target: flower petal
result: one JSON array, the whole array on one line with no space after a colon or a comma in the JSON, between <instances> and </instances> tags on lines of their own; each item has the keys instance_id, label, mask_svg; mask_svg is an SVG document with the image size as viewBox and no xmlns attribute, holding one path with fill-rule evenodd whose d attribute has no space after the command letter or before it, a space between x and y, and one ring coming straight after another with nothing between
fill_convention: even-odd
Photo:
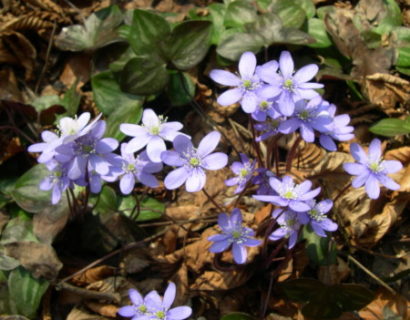
<instances>
[{"instance_id":1,"label":"flower petal","mask_svg":"<svg viewBox=\"0 0 410 320\"><path fill-rule=\"evenodd\" d=\"M174 121L173 122L169 122L165 123L162 124L161 127L159 135L163 138L168 141L173 141L176 136L182 133L178 132L180 130L184 127L183 126L180 122Z\"/></svg>"},{"instance_id":2,"label":"flower petal","mask_svg":"<svg viewBox=\"0 0 410 320\"><path fill-rule=\"evenodd\" d=\"M352 185L354 188L358 188L364 185L367 180L370 174L369 170L367 170L352 180Z\"/></svg>"},{"instance_id":3,"label":"flower petal","mask_svg":"<svg viewBox=\"0 0 410 320\"><path fill-rule=\"evenodd\" d=\"M135 305L140 305L144 303L144 300L142 296L138 291L134 289L130 289L129 291L129 295L131 302Z\"/></svg>"},{"instance_id":4,"label":"flower petal","mask_svg":"<svg viewBox=\"0 0 410 320\"><path fill-rule=\"evenodd\" d=\"M202 190L205 185L206 181L206 176L204 171L200 168L197 168L193 170L192 171L186 180L186 191L191 192L197 192L201 190Z\"/></svg>"},{"instance_id":5,"label":"flower petal","mask_svg":"<svg viewBox=\"0 0 410 320\"><path fill-rule=\"evenodd\" d=\"M170 166L174 166L178 167L183 166L185 162L181 157L179 153L175 151L165 151L161 153L161 160L166 164Z\"/></svg>"},{"instance_id":6,"label":"flower petal","mask_svg":"<svg viewBox=\"0 0 410 320\"><path fill-rule=\"evenodd\" d=\"M149 109L145 109L142 116L142 123L147 127L156 127L160 126L161 122L159 118L156 114L152 109L148 108Z\"/></svg>"},{"instance_id":7,"label":"flower petal","mask_svg":"<svg viewBox=\"0 0 410 320\"><path fill-rule=\"evenodd\" d=\"M247 252L245 246L240 245L236 243L233 243L232 248L232 252L234 260L237 264L242 264L246 262L247 256Z\"/></svg>"},{"instance_id":8,"label":"flower petal","mask_svg":"<svg viewBox=\"0 0 410 320\"><path fill-rule=\"evenodd\" d=\"M239 62L238 69L240 74L242 78L248 78L252 77L255 71L257 60L256 62L256 57L254 53L252 52L244 52L241 56Z\"/></svg>"},{"instance_id":9,"label":"flower petal","mask_svg":"<svg viewBox=\"0 0 410 320\"><path fill-rule=\"evenodd\" d=\"M372 174L370 174L365 184L365 189L370 199L376 199L379 197L380 193L380 189L379 182L376 177Z\"/></svg>"},{"instance_id":10,"label":"flower petal","mask_svg":"<svg viewBox=\"0 0 410 320\"><path fill-rule=\"evenodd\" d=\"M387 188L391 190L398 190L400 189L400 185L393 180L391 178L384 175L378 175L377 177L381 184L385 186Z\"/></svg>"},{"instance_id":11,"label":"flower petal","mask_svg":"<svg viewBox=\"0 0 410 320\"><path fill-rule=\"evenodd\" d=\"M120 189L123 194L126 195L131 193L135 185L135 178L133 174L131 173L127 173L121 177L120 182Z\"/></svg>"},{"instance_id":12,"label":"flower petal","mask_svg":"<svg viewBox=\"0 0 410 320\"><path fill-rule=\"evenodd\" d=\"M229 241L225 240L224 241L220 241L213 243L209 249L210 252L215 253L219 253L224 251L227 250L231 243Z\"/></svg>"},{"instance_id":13,"label":"flower petal","mask_svg":"<svg viewBox=\"0 0 410 320\"><path fill-rule=\"evenodd\" d=\"M305 212L309 210L311 210L310 209L309 205L302 201L291 200L290 202L289 200L289 207L293 210L297 212Z\"/></svg>"},{"instance_id":14,"label":"flower petal","mask_svg":"<svg viewBox=\"0 0 410 320\"><path fill-rule=\"evenodd\" d=\"M145 133L130 140L127 144L125 148L125 152L128 153L133 153L137 151L138 151L146 146L150 139L150 137L146 131Z\"/></svg>"},{"instance_id":15,"label":"flower petal","mask_svg":"<svg viewBox=\"0 0 410 320\"><path fill-rule=\"evenodd\" d=\"M299 83L303 83L307 82L313 78L317 73L319 69L317 65L313 64L309 64L301 68L294 74L293 78L295 82Z\"/></svg>"},{"instance_id":16,"label":"flower petal","mask_svg":"<svg viewBox=\"0 0 410 320\"><path fill-rule=\"evenodd\" d=\"M279 59L279 67L282 74L284 78L289 78L292 76L294 69L294 63L290 53L287 51L282 51L282 52Z\"/></svg>"},{"instance_id":17,"label":"flower petal","mask_svg":"<svg viewBox=\"0 0 410 320\"><path fill-rule=\"evenodd\" d=\"M215 149L219 142L221 137L221 134L217 131L213 131L209 133L200 141L200 142L198 146L197 152L200 157L203 158L211 153Z\"/></svg>"},{"instance_id":18,"label":"flower petal","mask_svg":"<svg viewBox=\"0 0 410 320\"><path fill-rule=\"evenodd\" d=\"M360 175L367 171L367 169L363 164L359 163L344 163L343 166L344 170L351 175Z\"/></svg>"},{"instance_id":19,"label":"flower petal","mask_svg":"<svg viewBox=\"0 0 410 320\"><path fill-rule=\"evenodd\" d=\"M403 166L400 161L394 160L386 160L382 162L386 172L390 174L390 173L394 173L402 169L403 167Z\"/></svg>"},{"instance_id":20,"label":"flower petal","mask_svg":"<svg viewBox=\"0 0 410 320\"><path fill-rule=\"evenodd\" d=\"M255 111L257 107L257 97L255 93L251 92L248 92L243 95L241 102L241 104L242 108L245 113L251 113Z\"/></svg>"},{"instance_id":21,"label":"flower petal","mask_svg":"<svg viewBox=\"0 0 410 320\"><path fill-rule=\"evenodd\" d=\"M170 282L164 294L163 299L163 303L162 305L165 310L168 310L171 306L175 299L176 291L176 287L174 283L172 282Z\"/></svg>"},{"instance_id":22,"label":"flower petal","mask_svg":"<svg viewBox=\"0 0 410 320\"><path fill-rule=\"evenodd\" d=\"M165 187L169 190L172 190L177 188L181 186L186 181L188 177L188 173L184 166L174 170L169 173L168 174L165 178L164 183Z\"/></svg>"},{"instance_id":23,"label":"flower petal","mask_svg":"<svg viewBox=\"0 0 410 320\"><path fill-rule=\"evenodd\" d=\"M125 306L120 308L119 308L117 312L120 316L125 317L133 317L136 313L135 307L133 306Z\"/></svg>"},{"instance_id":24,"label":"flower petal","mask_svg":"<svg viewBox=\"0 0 410 320\"><path fill-rule=\"evenodd\" d=\"M378 139L376 138L371 141L371 142L368 149L368 156L370 161L377 161L380 159L381 155L381 141Z\"/></svg>"},{"instance_id":25,"label":"flower petal","mask_svg":"<svg viewBox=\"0 0 410 320\"><path fill-rule=\"evenodd\" d=\"M230 89L221 94L217 99L217 101L220 105L225 106L227 106L233 104L237 102L242 98L243 94L242 90L239 88L233 88L235 89Z\"/></svg>"},{"instance_id":26,"label":"flower petal","mask_svg":"<svg viewBox=\"0 0 410 320\"><path fill-rule=\"evenodd\" d=\"M328 231L332 232L337 230L338 229L338 225L334 222L328 218L325 218L324 220L320 222L321 227L325 230Z\"/></svg>"},{"instance_id":27,"label":"flower petal","mask_svg":"<svg viewBox=\"0 0 410 320\"><path fill-rule=\"evenodd\" d=\"M146 128L139 125L134 124L122 123L124 124L120 124L120 131L128 136L137 137L147 133L147 132Z\"/></svg>"},{"instance_id":28,"label":"flower petal","mask_svg":"<svg viewBox=\"0 0 410 320\"><path fill-rule=\"evenodd\" d=\"M173 308L169 310L168 311L166 315L166 319L171 320L181 320L186 319L190 317L192 313L192 309L190 307L186 306L178 306L180 307Z\"/></svg>"},{"instance_id":29,"label":"flower petal","mask_svg":"<svg viewBox=\"0 0 410 320\"><path fill-rule=\"evenodd\" d=\"M220 152L216 152L208 155L203 159L202 158L201 166L204 168L208 170L218 170L226 166L228 162L228 156L225 154Z\"/></svg>"},{"instance_id":30,"label":"flower petal","mask_svg":"<svg viewBox=\"0 0 410 320\"><path fill-rule=\"evenodd\" d=\"M193 148L193 146L191 140L185 135L177 135L173 141L173 145L175 150L179 153L183 153Z\"/></svg>"},{"instance_id":31,"label":"flower petal","mask_svg":"<svg viewBox=\"0 0 410 320\"><path fill-rule=\"evenodd\" d=\"M224 241L228 239L229 237L230 239L230 235L226 234L215 234L210 236L206 239L209 241L217 242L222 241Z\"/></svg>"},{"instance_id":32,"label":"flower petal","mask_svg":"<svg viewBox=\"0 0 410 320\"><path fill-rule=\"evenodd\" d=\"M228 86L239 86L241 82L240 78L234 74L225 70L215 69L210 72L209 77L214 81L220 84Z\"/></svg>"},{"instance_id":33,"label":"flower petal","mask_svg":"<svg viewBox=\"0 0 410 320\"><path fill-rule=\"evenodd\" d=\"M352 143L350 146L350 150L352 155L355 159L357 161L363 164L366 164L368 160L368 158L361 146L356 143Z\"/></svg>"},{"instance_id":34,"label":"flower petal","mask_svg":"<svg viewBox=\"0 0 410 320\"><path fill-rule=\"evenodd\" d=\"M156 163L161 162L161 153L165 151L166 151L166 146L164 140L158 136L153 136L149 141L147 145L146 151L148 156L151 161L156 162Z\"/></svg>"}]
</instances>

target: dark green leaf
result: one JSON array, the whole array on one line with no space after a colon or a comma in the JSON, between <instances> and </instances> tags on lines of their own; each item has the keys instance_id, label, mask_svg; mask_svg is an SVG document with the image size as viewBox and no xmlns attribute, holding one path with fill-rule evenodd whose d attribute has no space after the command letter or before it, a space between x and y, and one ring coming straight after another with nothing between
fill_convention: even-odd
<instances>
[{"instance_id":1,"label":"dark green leaf","mask_svg":"<svg viewBox=\"0 0 410 320\"><path fill-rule=\"evenodd\" d=\"M319 281L315 279L299 278L301 279L290 280L279 284L279 288L284 291L287 297L289 297L292 301L301 302L306 302L311 300L313 296L314 296L319 292L325 288L326 286Z\"/></svg>"},{"instance_id":2,"label":"dark green leaf","mask_svg":"<svg viewBox=\"0 0 410 320\"><path fill-rule=\"evenodd\" d=\"M132 59L126 64L119 77L120 81L120 86L123 91L136 95L147 95L159 93L165 86L168 82L168 74L165 63L154 59L137 57Z\"/></svg>"},{"instance_id":3,"label":"dark green leaf","mask_svg":"<svg viewBox=\"0 0 410 320\"><path fill-rule=\"evenodd\" d=\"M9 297L10 298L9 303L11 308L14 313L23 315L34 319L42 297L49 285L48 281L41 279L36 279L32 277L30 273L21 267L11 272L8 279Z\"/></svg>"},{"instance_id":4,"label":"dark green leaf","mask_svg":"<svg viewBox=\"0 0 410 320\"><path fill-rule=\"evenodd\" d=\"M400 48L397 49L398 55L398 57L395 64L396 66L401 67L407 68L410 67L410 46L406 47Z\"/></svg>"},{"instance_id":5,"label":"dark green leaf","mask_svg":"<svg viewBox=\"0 0 410 320\"><path fill-rule=\"evenodd\" d=\"M125 136L119 129L120 123L137 123L140 121L142 114L142 107L144 100L141 96L139 100L135 100L135 104L129 103L119 107L110 114L106 121L107 123L107 127L106 136L113 137L121 142Z\"/></svg>"},{"instance_id":6,"label":"dark green leaf","mask_svg":"<svg viewBox=\"0 0 410 320\"><path fill-rule=\"evenodd\" d=\"M42 96L36 97L31 103L31 104L35 109L38 112L45 110L54 105L60 105L62 104L62 100L59 96L55 95L44 95Z\"/></svg>"},{"instance_id":7,"label":"dark green leaf","mask_svg":"<svg viewBox=\"0 0 410 320\"><path fill-rule=\"evenodd\" d=\"M118 207L118 198L114 189L106 185L102 188L102 189L100 194L90 199L90 204L95 206L93 211L94 211L101 214L108 213L116 212Z\"/></svg>"},{"instance_id":8,"label":"dark green leaf","mask_svg":"<svg viewBox=\"0 0 410 320\"><path fill-rule=\"evenodd\" d=\"M298 1L290 0L281 0L275 2L271 9L271 11L278 15L281 19L284 27L295 28L300 28L303 24L305 20L306 16L305 12L300 6Z\"/></svg>"},{"instance_id":9,"label":"dark green leaf","mask_svg":"<svg viewBox=\"0 0 410 320\"><path fill-rule=\"evenodd\" d=\"M255 34L247 33L236 33L223 38L217 48L217 53L223 57L231 60L238 61L243 52L247 51L258 52L263 45L263 40Z\"/></svg>"},{"instance_id":10,"label":"dark green leaf","mask_svg":"<svg viewBox=\"0 0 410 320\"><path fill-rule=\"evenodd\" d=\"M221 320L250 320L255 319L250 315L245 313L239 312L234 312L236 313L231 313L223 316L219 319Z\"/></svg>"},{"instance_id":11,"label":"dark green leaf","mask_svg":"<svg viewBox=\"0 0 410 320\"><path fill-rule=\"evenodd\" d=\"M129 38L130 44L135 53L139 56L146 56L148 57L154 53L161 55L164 44L171 31L171 28L168 22L161 16L145 10L136 9L134 12Z\"/></svg>"},{"instance_id":12,"label":"dark green leaf","mask_svg":"<svg viewBox=\"0 0 410 320\"><path fill-rule=\"evenodd\" d=\"M243 0L238 0L229 3L226 9L224 20L224 25L227 27L239 27L247 23L255 22L257 15L256 9L249 1Z\"/></svg>"},{"instance_id":13,"label":"dark green leaf","mask_svg":"<svg viewBox=\"0 0 410 320\"><path fill-rule=\"evenodd\" d=\"M147 197L140 201L140 210L138 215L138 210L136 206L136 199L132 196L129 196L122 198L118 210L124 213L128 217L137 221L142 221L158 219L163 215L165 209L165 205L155 199ZM134 207L136 209L133 211Z\"/></svg>"},{"instance_id":14,"label":"dark green leaf","mask_svg":"<svg viewBox=\"0 0 410 320\"><path fill-rule=\"evenodd\" d=\"M222 33L224 32L225 28L223 24L224 22L224 15L225 17L226 8L223 4L219 3L212 3L212 4L208 6L208 7L210 14L210 18L212 22L211 40L211 44L216 45L218 45L220 41Z\"/></svg>"},{"instance_id":15,"label":"dark green leaf","mask_svg":"<svg viewBox=\"0 0 410 320\"><path fill-rule=\"evenodd\" d=\"M1 241L0 243L4 245L10 243L18 241L26 241L39 242L33 233L33 228L32 221L29 214L20 209L15 213L13 213L13 217L7 224L3 230L1 236Z\"/></svg>"},{"instance_id":16,"label":"dark green leaf","mask_svg":"<svg viewBox=\"0 0 410 320\"><path fill-rule=\"evenodd\" d=\"M333 291L336 293L337 298L337 302L341 305L344 312L349 311L354 311L359 310L371 302L374 298L374 293L365 287L361 285L353 284L343 284L339 285L332 286Z\"/></svg>"},{"instance_id":17,"label":"dark green leaf","mask_svg":"<svg viewBox=\"0 0 410 320\"><path fill-rule=\"evenodd\" d=\"M94 50L102 47L119 39L116 29L121 23L123 21L123 17L121 11L118 6L114 5L103 9L90 15L86 20L84 25L74 25L63 28L61 33L57 37L56 42L56 46L62 50L73 51Z\"/></svg>"},{"instance_id":18,"label":"dark green leaf","mask_svg":"<svg viewBox=\"0 0 410 320\"><path fill-rule=\"evenodd\" d=\"M374 125L369 129L372 133L384 136L392 137L398 135L409 134L410 132L410 127L407 126L405 121L400 119L383 119Z\"/></svg>"},{"instance_id":19,"label":"dark green leaf","mask_svg":"<svg viewBox=\"0 0 410 320\"><path fill-rule=\"evenodd\" d=\"M181 106L186 104L190 102L193 98L195 94L195 85L191 79L186 73L176 72L171 72L170 79L167 90L168 96L173 106Z\"/></svg>"},{"instance_id":20,"label":"dark green leaf","mask_svg":"<svg viewBox=\"0 0 410 320\"><path fill-rule=\"evenodd\" d=\"M68 114L68 115L72 117L76 115L81 99L81 95L77 93L76 88L76 87L78 83L76 80L71 87L70 88L70 89L65 92L63 99L61 99L61 105L64 106Z\"/></svg>"},{"instance_id":21,"label":"dark green leaf","mask_svg":"<svg viewBox=\"0 0 410 320\"><path fill-rule=\"evenodd\" d=\"M381 0L383 9L383 13L378 13L382 18L372 22L377 25L375 28L372 28L372 32L373 31L380 34L386 34L392 31L396 27L401 26L402 22L401 10L398 4L395 0Z\"/></svg>"},{"instance_id":22,"label":"dark green leaf","mask_svg":"<svg viewBox=\"0 0 410 320\"><path fill-rule=\"evenodd\" d=\"M308 34L313 37L316 41L316 42L309 44L310 47L317 48L323 48L328 47L332 45L332 43L327 33L325 25L322 19L312 18L308 20Z\"/></svg>"},{"instance_id":23,"label":"dark green leaf","mask_svg":"<svg viewBox=\"0 0 410 320\"><path fill-rule=\"evenodd\" d=\"M137 57L135 53L130 46L119 56L119 58L110 64L109 67L110 70L115 73L121 71L128 62L129 61L133 58Z\"/></svg>"},{"instance_id":24,"label":"dark green leaf","mask_svg":"<svg viewBox=\"0 0 410 320\"><path fill-rule=\"evenodd\" d=\"M204 58L207 53L210 43L211 28L212 24L208 21L187 21L176 26L172 32L168 45L170 52L167 54L172 63L177 69L184 70L190 69L200 62Z\"/></svg>"},{"instance_id":25,"label":"dark green leaf","mask_svg":"<svg viewBox=\"0 0 410 320\"><path fill-rule=\"evenodd\" d=\"M298 3L298 4L305 12L307 19L310 19L314 17L316 12L315 6L312 0L299 0Z\"/></svg>"},{"instance_id":26,"label":"dark green leaf","mask_svg":"<svg viewBox=\"0 0 410 320\"><path fill-rule=\"evenodd\" d=\"M336 258L337 252L334 243L330 244L330 239L321 237L316 234L316 233L312 231L310 227L305 227L303 230L303 238L306 239L306 250L310 261L316 265L330 265L336 263Z\"/></svg>"},{"instance_id":27,"label":"dark green leaf","mask_svg":"<svg viewBox=\"0 0 410 320\"><path fill-rule=\"evenodd\" d=\"M14 199L20 207L29 212L34 213L41 211L43 208L51 205L51 197L49 191L43 191L39 189L39 184L48 174L48 169L43 164L38 164L33 167L21 176L17 181L13 190L12 195Z\"/></svg>"},{"instance_id":28,"label":"dark green leaf","mask_svg":"<svg viewBox=\"0 0 410 320\"><path fill-rule=\"evenodd\" d=\"M102 113L106 115L110 115L113 111L117 110L119 106L122 108L126 108L130 110L134 108L136 111L140 109L140 104L141 97L123 92L120 87L113 75L110 71L105 71L93 76L91 80L93 92L94 99L96 103L98 108Z\"/></svg>"}]
</instances>

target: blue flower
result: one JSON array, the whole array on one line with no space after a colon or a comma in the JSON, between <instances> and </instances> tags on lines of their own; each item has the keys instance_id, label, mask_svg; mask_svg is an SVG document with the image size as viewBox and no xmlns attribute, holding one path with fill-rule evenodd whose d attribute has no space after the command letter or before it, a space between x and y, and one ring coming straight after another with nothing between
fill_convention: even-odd
<instances>
[{"instance_id":1,"label":"blue flower","mask_svg":"<svg viewBox=\"0 0 410 320\"><path fill-rule=\"evenodd\" d=\"M247 255L246 247L258 246L262 241L253 238L255 233L252 229L242 226L242 216L239 209L235 208L230 216L224 213L221 213L218 218L218 225L222 230L222 234L218 234L208 237L208 240L214 242L209 250L214 253L219 253L226 250L232 246L232 250L234 261L238 264L246 263Z\"/></svg>"},{"instance_id":2,"label":"blue flower","mask_svg":"<svg viewBox=\"0 0 410 320\"><path fill-rule=\"evenodd\" d=\"M322 237L327 237L325 231L329 231L331 232L336 231L338 227L336 223L335 223L327 217L327 214L333 206L333 202L329 199L328 199L318 202L314 200L308 201L307 204L311 207L306 213L301 213L301 218L304 223L309 223L316 234Z\"/></svg>"},{"instance_id":3,"label":"blue flower","mask_svg":"<svg viewBox=\"0 0 410 320\"><path fill-rule=\"evenodd\" d=\"M225 180L225 184L228 186L238 185L235 191L235 194L239 193L243 191L247 183L252 177L255 171L256 161L251 161L246 155L241 153L240 156L242 162L235 161L231 166L231 170L238 176Z\"/></svg>"}]
</instances>

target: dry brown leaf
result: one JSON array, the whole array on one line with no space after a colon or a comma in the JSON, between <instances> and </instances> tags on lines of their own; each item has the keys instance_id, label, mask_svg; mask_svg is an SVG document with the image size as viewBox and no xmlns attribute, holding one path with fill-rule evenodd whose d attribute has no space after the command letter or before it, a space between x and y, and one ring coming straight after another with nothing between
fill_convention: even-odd
<instances>
[{"instance_id":1,"label":"dry brown leaf","mask_svg":"<svg viewBox=\"0 0 410 320\"><path fill-rule=\"evenodd\" d=\"M320 266L318 274L318 279L323 283L327 285L334 285L339 284L350 275L350 269L347 263L340 258L337 258L337 264L328 265L324 266Z\"/></svg>"},{"instance_id":2,"label":"dry brown leaf","mask_svg":"<svg viewBox=\"0 0 410 320\"><path fill-rule=\"evenodd\" d=\"M394 295L385 289L382 288L378 290L375 299L371 303L361 310L359 312L360 317L367 320L376 320L385 319L385 313L388 309L396 315L400 316L404 320L408 319L410 307L410 303L405 297L398 295Z\"/></svg>"},{"instance_id":3,"label":"dry brown leaf","mask_svg":"<svg viewBox=\"0 0 410 320\"><path fill-rule=\"evenodd\" d=\"M110 277L94 282L86 286L86 289L91 290L93 290L106 293L113 293L117 292L117 288L120 287L124 286L124 285L126 281L127 280L122 277Z\"/></svg>"},{"instance_id":4,"label":"dry brown leaf","mask_svg":"<svg viewBox=\"0 0 410 320\"><path fill-rule=\"evenodd\" d=\"M403 113L403 110L397 110L396 105L399 103L404 103L410 101L410 82L400 77L384 73L376 73L366 76L364 83L364 89L370 101L380 107L382 111L389 115L397 114L399 112Z\"/></svg>"},{"instance_id":5,"label":"dry brown leaf","mask_svg":"<svg viewBox=\"0 0 410 320\"><path fill-rule=\"evenodd\" d=\"M44 243L51 244L57 235L65 226L68 220L70 214L68 209L61 206L61 210L56 209L50 206L45 208L40 212L33 217L33 231L36 236L40 241Z\"/></svg>"},{"instance_id":6,"label":"dry brown leaf","mask_svg":"<svg viewBox=\"0 0 410 320\"><path fill-rule=\"evenodd\" d=\"M62 73L59 79L68 89L78 80L77 89L81 87L90 80L91 72L91 67L90 56L86 54L80 53L82 54L72 54L68 59L64 66Z\"/></svg>"},{"instance_id":7,"label":"dry brown leaf","mask_svg":"<svg viewBox=\"0 0 410 320\"><path fill-rule=\"evenodd\" d=\"M198 277L196 278L194 282L191 286L191 290L203 290L207 291L222 290L227 290L239 287L244 284L245 284L252 274L248 271L243 269L241 270L235 270L227 272L211 271L206 271Z\"/></svg>"},{"instance_id":8,"label":"dry brown leaf","mask_svg":"<svg viewBox=\"0 0 410 320\"><path fill-rule=\"evenodd\" d=\"M53 248L49 245L40 243L20 241L7 244L4 245L5 249L7 255L20 261L21 265L26 269L31 272L35 278L42 277L49 280L54 280L57 276L63 265L58 258Z\"/></svg>"},{"instance_id":9,"label":"dry brown leaf","mask_svg":"<svg viewBox=\"0 0 410 320\"><path fill-rule=\"evenodd\" d=\"M91 310L96 313L102 316L113 318L116 318L119 307L111 304L104 304L96 302L89 301L85 301L85 305Z\"/></svg>"},{"instance_id":10,"label":"dry brown leaf","mask_svg":"<svg viewBox=\"0 0 410 320\"><path fill-rule=\"evenodd\" d=\"M92 314L76 307L74 308L73 308L67 316L66 320L99 320L108 319L106 318L101 316L97 316L94 314Z\"/></svg>"},{"instance_id":11,"label":"dry brown leaf","mask_svg":"<svg viewBox=\"0 0 410 320\"><path fill-rule=\"evenodd\" d=\"M23 98L17 84L17 80L15 75L11 67L7 67L2 70L0 70L0 99L3 100L9 100L21 102L23 101ZM1 47L0 49L0 58L2 54L1 51Z\"/></svg>"},{"instance_id":12,"label":"dry brown leaf","mask_svg":"<svg viewBox=\"0 0 410 320\"><path fill-rule=\"evenodd\" d=\"M113 276L115 272L115 268L106 265L102 265L102 266L95 267L87 270L80 274L73 277L73 278L69 281L78 286L85 286L92 283L102 280L108 277Z\"/></svg>"},{"instance_id":13,"label":"dry brown leaf","mask_svg":"<svg viewBox=\"0 0 410 320\"><path fill-rule=\"evenodd\" d=\"M385 160L396 160L400 161L403 165L403 166L407 166L410 162L410 146L404 146L399 148L387 151L384 156Z\"/></svg>"},{"instance_id":14,"label":"dry brown leaf","mask_svg":"<svg viewBox=\"0 0 410 320\"><path fill-rule=\"evenodd\" d=\"M268 217L269 217L272 212L272 204L269 204L259 209L255 214L255 223L258 225Z\"/></svg>"}]
</instances>

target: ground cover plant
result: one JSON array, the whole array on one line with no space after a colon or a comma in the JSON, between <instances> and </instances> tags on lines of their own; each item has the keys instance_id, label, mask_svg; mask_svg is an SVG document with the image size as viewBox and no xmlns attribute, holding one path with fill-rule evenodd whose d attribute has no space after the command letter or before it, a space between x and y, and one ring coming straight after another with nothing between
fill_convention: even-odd
<instances>
[{"instance_id":1,"label":"ground cover plant","mask_svg":"<svg viewBox=\"0 0 410 320\"><path fill-rule=\"evenodd\" d=\"M0 317L6 319L340 319L407 319L409 304L409 229L408 210L409 168L408 125L410 52L408 3L393 0L327 1L249 0L217 1L73 1L3 1L0 34L0 145Z\"/></svg>"}]
</instances>

